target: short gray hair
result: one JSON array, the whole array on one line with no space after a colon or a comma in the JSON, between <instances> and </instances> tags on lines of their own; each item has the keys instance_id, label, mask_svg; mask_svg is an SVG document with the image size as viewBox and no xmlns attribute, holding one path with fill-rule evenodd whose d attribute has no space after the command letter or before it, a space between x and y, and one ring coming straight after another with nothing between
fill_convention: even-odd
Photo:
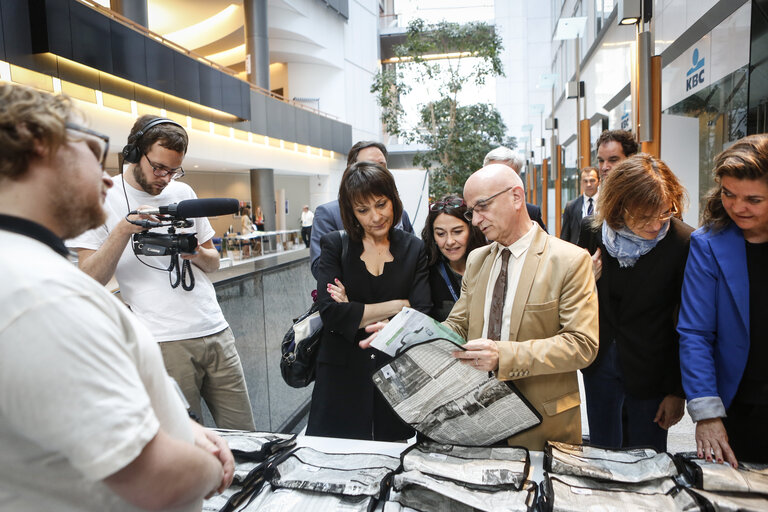
<instances>
[{"instance_id":1,"label":"short gray hair","mask_svg":"<svg viewBox=\"0 0 768 512\"><path fill-rule=\"evenodd\" d=\"M498 162L507 165L515 170L515 172L519 174L525 164L525 161L520 154L515 152L508 148L503 146L499 146L488 153L484 159L483 166L487 165L491 162Z\"/></svg>"}]
</instances>

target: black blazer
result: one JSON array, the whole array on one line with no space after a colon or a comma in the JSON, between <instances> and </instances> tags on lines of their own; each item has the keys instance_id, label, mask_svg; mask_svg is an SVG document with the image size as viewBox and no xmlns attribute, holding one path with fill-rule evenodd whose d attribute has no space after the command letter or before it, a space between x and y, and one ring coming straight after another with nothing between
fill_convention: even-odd
<instances>
[{"instance_id":1,"label":"black blazer","mask_svg":"<svg viewBox=\"0 0 768 512\"><path fill-rule=\"evenodd\" d=\"M616 339L619 361L627 391L638 398L654 398L670 394L684 396L681 383L678 342L679 338L676 328L684 271L687 258L692 227L673 217L668 234L651 251L640 257L633 267L620 269L618 260L608 254L603 244L600 228L592 229L590 222L582 221L579 244L593 254L598 247L601 251L602 273L597 283L599 304L600 348L596 361L582 372L589 373L601 358L603 345Z\"/></svg>"},{"instance_id":2,"label":"black blazer","mask_svg":"<svg viewBox=\"0 0 768 512\"><path fill-rule=\"evenodd\" d=\"M580 226L582 218L584 195L582 194L567 203L562 216L561 229L560 238L574 244L578 243L580 231Z\"/></svg>"},{"instance_id":3,"label":"black blazer","mask_svg":"<svg viewBox=\"0 0 768 512\"><path fill-rule=\"evenodd\" d=\"M342 262L342 242L338 232L328 233L321 238L321 251L316 270L319 308L324 327L317 359L316 375L307 430L307 435L388 441L408 439L414 431L400 420L376 390L371 380L372 373L391 359L375 349L361 349L357 342L369 335L359 327L365 305L396 299L408 299L412 308L427 313L431 307L426 251L421 240L399 229L390 232L390 251L395 261L386 263L381 276L371 276L360 257L363 251L362 242L349 239L347 258ZM338 277L345 286L349 303L336 303L327 292L327 285Z\"/></svg>"},{"instance_id":4,"label":"black blazer","mask_svg":"<svg viewBox=\"0 0 768 512\"><path fill-rule=\"evenodd\" d=\"M541 210L539 206L528 203L526 203L526 206L529 217L535 222L539 224L546 233L547 229L542 217Z\"/></svg>"}]
</instances>

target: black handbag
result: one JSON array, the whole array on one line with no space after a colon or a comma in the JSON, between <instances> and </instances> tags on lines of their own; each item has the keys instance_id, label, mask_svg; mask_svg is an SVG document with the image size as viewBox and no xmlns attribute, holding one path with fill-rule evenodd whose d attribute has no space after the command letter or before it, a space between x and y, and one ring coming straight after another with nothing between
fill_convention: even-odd
<instances>
[{"instance_id":1,"label":"black handbag","mask_svg":"<svg viewBox=\"0 0 768 512\"><path fill-rule=\"evenodd\" d=\"M290 387L299 388L308 386L315 378L315 369L320 340L323 333L323 325L320 316L318 303L314 302L307 312L295 319L292 326L285 335L281 344L281 353L280 368L283 379ZM346 231L339 231L342 243L342 265L344 264L348 250L348 239Z\"/></svg>"}]
</instances>

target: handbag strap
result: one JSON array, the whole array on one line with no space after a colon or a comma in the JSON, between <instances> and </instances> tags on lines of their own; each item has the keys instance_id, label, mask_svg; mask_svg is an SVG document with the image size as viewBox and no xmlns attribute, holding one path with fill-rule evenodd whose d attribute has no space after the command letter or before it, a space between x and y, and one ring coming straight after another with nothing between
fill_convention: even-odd
<instances>
[{"instance_id":1,"label":"handbag strap","mask_svg":"<svg viewBox=\"0 0 768 512\"><path fill-rule=\"evenodd\" d=\"M339 232L342 244L342 256L341 254L342 262L342 266L347 258L348 250L348 236L345 230L340 230Z\"/></svg>"}]
</instances>

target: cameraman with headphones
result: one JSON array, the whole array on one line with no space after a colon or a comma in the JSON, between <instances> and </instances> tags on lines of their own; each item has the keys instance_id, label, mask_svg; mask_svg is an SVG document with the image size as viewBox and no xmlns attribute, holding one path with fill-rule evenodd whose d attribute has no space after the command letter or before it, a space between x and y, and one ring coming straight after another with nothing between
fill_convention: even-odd
<instances>
[{"instance_id":1,"label":"cameraman with headphones","mask_svg":"<svg viewBox=\"0 0 768 512\"><path fill-rule=\"evenodd\" d=\"M188 136L183 127L172 120L144 114L135 122L122 153L124 162L122 175L114 177L114 185L107 193L105 206L108 216L106 223L68 242L68 246L77 249L80 269L104 285L115 275L123 299L150 330L159 343L167 371L178 383L193 413L201 418L201 398L205 400L218 428L254 430L253 417L240 359L235 347L235 339L217 301L213 285L206 274L219 269L219 255L212 242L214 231L206 217L193 219L193 228L179 230L195 233L199 242L195 253L180 255L200 269L191 288L172 285L171 256L144 257L134 254L131 241L132 235L147 229L129 222L152 218L146 215L128 214L132 211L163 206L197 197L191 187L176 180L184 175L182 164L188 145Z\"/></svg>"}]
</instances>

